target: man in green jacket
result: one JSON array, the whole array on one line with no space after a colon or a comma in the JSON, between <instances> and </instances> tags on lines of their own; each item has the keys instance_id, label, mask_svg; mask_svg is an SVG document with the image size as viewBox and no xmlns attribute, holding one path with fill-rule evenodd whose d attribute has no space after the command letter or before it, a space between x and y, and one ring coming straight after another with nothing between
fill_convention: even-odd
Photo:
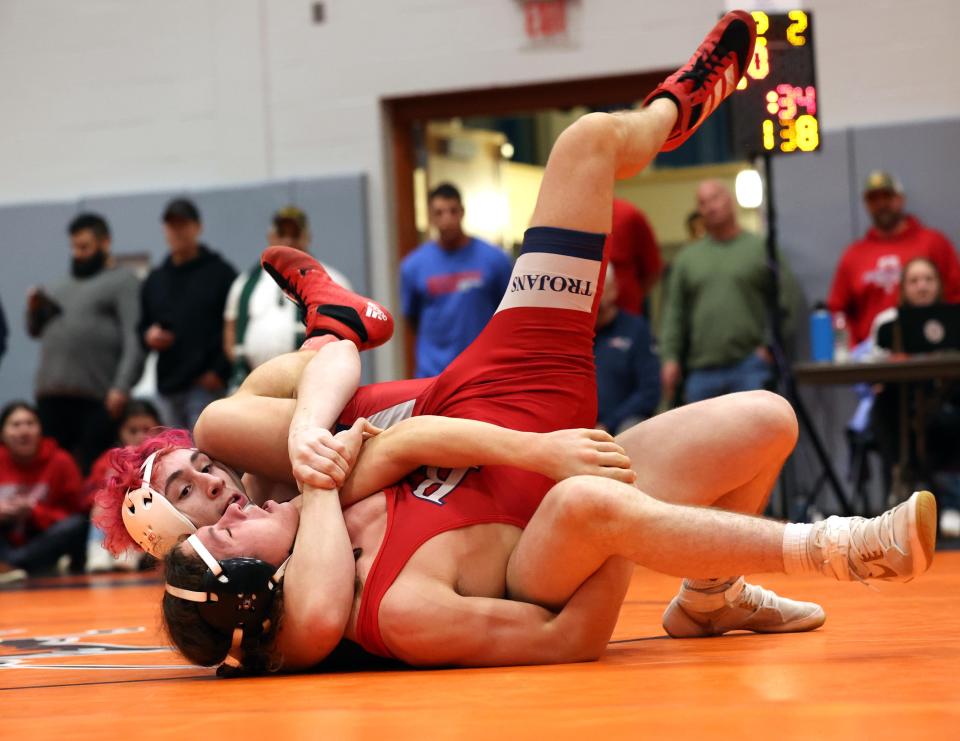
<instances>
[{"instance_id":1,"label":"man in green jacket","mask_svg":"<svg viewBox=\"0 0 960 741\"><path fill-rule=\"evenodd\" d=\"M706 180L697 189L698 210L703 217L706 233L704 237L684 248L674 260L667 292L667 301L661 333L662 385L667 398L671 398L681 377L681 361L685 361L686 377L683 391L687 403L734 392L764 388L770 380L772 369L767 301L771 280L763 238L742 229L737 221L734 200L728 188L718 180ZM795 281L781 257L780 303L785 333L791 329L798 290Z\"/></svg>"}]
</instances>

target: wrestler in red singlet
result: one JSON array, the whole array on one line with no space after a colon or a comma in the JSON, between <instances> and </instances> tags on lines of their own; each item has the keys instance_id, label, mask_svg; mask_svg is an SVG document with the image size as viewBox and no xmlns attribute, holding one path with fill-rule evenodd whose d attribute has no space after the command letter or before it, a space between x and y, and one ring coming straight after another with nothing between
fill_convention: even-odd
<instances>
[{"instance_id":1,"label":"wrestler in red singlet","mask_svg":"<svg viewBox=\"0 0 960 741\"><path fill-rule=\"evenodd\" d=\"M539 226L528 230L506 293L497 312L478 338L438 377L362 387L344 411L339 423L349 425L360 415L383 427L411 416L427 414L478 420L521 431L540 432L595 426L597 401L593 355L594 324L605 261L603 255L604 235ZM357 640L367 651L383 656L392 656L379 635L378 616L381 599L415 551L434 535L475 524L504 523L524 527L554 482L537 474L501 466L470 470L418 472L386 490L387 525L383 541L366 580L357 623Z\"/></svg>"}]
</instances>

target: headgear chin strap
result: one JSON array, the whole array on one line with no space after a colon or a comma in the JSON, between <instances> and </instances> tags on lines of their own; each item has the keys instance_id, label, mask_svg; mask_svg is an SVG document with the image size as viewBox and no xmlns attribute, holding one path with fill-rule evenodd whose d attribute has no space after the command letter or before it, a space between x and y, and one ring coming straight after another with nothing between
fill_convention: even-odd
<instances>
[{"instance_id":1,"label":"headgear chin strap","mask_svg":"<svg viewBox=\"0 0 960 741\"><path fill-rule=\"evenodd\" d=\"M184 514L178 510L160 492L153 488L151 482L152 470L159 451L155 451L147 457L141 469L142 481L140 488L128 490L122 505L122 520L129 534L142 549L157 558L162 559L179 541L183 536L195 533L197 529L196 525Z\"/></svg>"},{"instance_id":2,"label":"headgear chin strap","mask_svg":"<svg viewBox=\"0 0 960 741\"><path fill-rule=\"evenodd\" d=\"M281 581L289 558L278 568L260 559L241 557L218 561L194 533L187 540L208 567L203 579L202 591L191 590L165 584L166 593L180 599L200 603L199 612L204 621L221 632L232 634L231 648L223 663L234 668L242 668L243 649L253 647L270 627L269 616L277 586Z\"/></svg>"}]
</instances>

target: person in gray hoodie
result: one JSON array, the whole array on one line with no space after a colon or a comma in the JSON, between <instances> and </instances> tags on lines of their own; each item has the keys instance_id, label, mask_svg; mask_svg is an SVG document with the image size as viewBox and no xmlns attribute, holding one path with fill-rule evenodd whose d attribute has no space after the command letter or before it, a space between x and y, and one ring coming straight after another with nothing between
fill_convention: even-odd
<instances>
[{"instance_id":1,"label":"person in gray hoodie","mask_svg":"<svg viewBox=\"0 0 960 741\"><path fill-rule=\"evenodd\" d=\"M131 270L112 266L110 230L106 220L98 214L82 213L71 221L68 228L72 254L71 275L48 291L35 286L27 294L27 333L41 341L40 359L36 376L35 390L38 408L44 431L75 457L85 474L91 464L114 441L116 421L129 398L129 392L142 372L144 353L137 332L139 313L139 281Z\"/></svg>"}]
</instances>

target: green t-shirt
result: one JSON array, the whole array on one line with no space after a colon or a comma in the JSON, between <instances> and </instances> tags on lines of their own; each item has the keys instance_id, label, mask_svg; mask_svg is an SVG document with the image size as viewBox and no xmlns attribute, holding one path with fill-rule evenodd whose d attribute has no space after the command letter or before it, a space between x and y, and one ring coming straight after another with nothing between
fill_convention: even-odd
<instances>
[{"instance_id":1,"label":"green t-shirt","mask_svg":"<svg viewBox=\"0 0 960 741\"><path fill-rule=\"evenodd\" d=\"M732 365L741 361L757 348L770 342L765 295L771 288L764 241L754 234L742 230L734 239L722 242L707 236L681 250L671 265L660 341L661 355L664 360L681 360L686 349L686 367L690 369ZM798 292L795 280L781 256L780 261L780 294L784 334L790 334Z\"/></svg>"}]
</instances>

